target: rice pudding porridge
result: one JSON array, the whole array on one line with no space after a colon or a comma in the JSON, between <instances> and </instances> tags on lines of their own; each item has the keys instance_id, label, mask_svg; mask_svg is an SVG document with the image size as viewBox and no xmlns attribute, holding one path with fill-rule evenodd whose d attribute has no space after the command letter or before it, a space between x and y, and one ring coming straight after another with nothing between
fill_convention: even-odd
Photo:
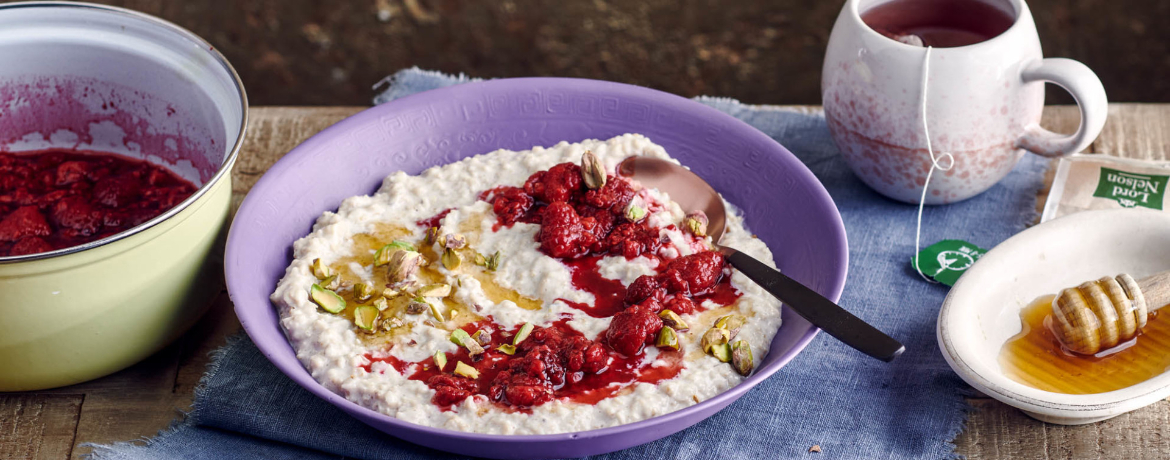
<instances>
[{"instance_id":1,"label":"rice pudding porridge","mask_svg":"<svg viewBox=\"0 0 1170 460\"><path fill-rule=\"evenodd\" d=\"M682 209L665 194L612 174L620 160L636 155L670 159L664 149L639 134L627 134L604 141L591 140L523 151L500 150L429 169L414 177L398 171L386 178L375 195L347 198L336 212L324 212L308 235L294 243L294 259L271 297L279 311L282 326L302 365L326 388L360 405L412 423L455 430L500 434L544 434L583 431L631 423L694 405L738 385L764 356L781 322L780 303L710 250L705 216ZM746 229L737 210L727 203L730 213L722 242L771 265L772 253Z\"/></svg>"}]
</instances>

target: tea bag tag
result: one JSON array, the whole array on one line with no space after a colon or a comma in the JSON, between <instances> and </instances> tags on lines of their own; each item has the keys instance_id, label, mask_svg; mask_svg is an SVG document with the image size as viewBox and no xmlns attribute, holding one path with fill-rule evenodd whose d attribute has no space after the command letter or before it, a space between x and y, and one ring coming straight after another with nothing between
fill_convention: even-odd
<instances>
[{"instance_id":1,"label":"tea bag tag","mask_svg":"<svg viewBox=\"0 0 1170 460\"><path fill-rule=\"evenodd\" d=\"M920 96L920 110L923 126L923 131L927 146L927 151L932 162L925 180L918 207L915 242L915 258L912 263L920 277L929 282L938 282L925 275L919 264L915 262L921 254L920 245L921 239L922 219L926 195L935 170L946 171L951 169L954 165L954 157L948 151L936 156L932 144L927 116L927 101L929 85L929 66L932 47L926 47L925 50L922 69L922 88Z\"/></svg>"},{"instance_id":2,"label":"tea bag tag","mask_svg":"<svg viewBox=\"0 0 1170 460\"><path fill-rule=\"evenodd\" d=\"M947 286L952 286L963 273L988 251L964 240L942 240L920 251L910 260L911 264L919 273Z\"/></svg>"}]
</instances>

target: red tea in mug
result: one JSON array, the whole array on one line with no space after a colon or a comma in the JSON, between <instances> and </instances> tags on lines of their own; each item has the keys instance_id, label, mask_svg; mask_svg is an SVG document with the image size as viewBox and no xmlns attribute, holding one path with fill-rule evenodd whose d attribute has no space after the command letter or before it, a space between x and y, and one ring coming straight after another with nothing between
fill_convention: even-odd
<instances>
[{"instance_id":1,"label":"red tea in mug","mask_svg":"<svg viewBox=\"0 0 1170 460\"><path fill-rule=\"evenodd\" d=\"M990 3L978 0L893 0L870 8L861 13L862 20L871 28L888 37L906 43L937 47L955 47L971 45L988 40L1006 31L1015 21L1014 15L1005 9Z\"/></svg>"}]
</instances>

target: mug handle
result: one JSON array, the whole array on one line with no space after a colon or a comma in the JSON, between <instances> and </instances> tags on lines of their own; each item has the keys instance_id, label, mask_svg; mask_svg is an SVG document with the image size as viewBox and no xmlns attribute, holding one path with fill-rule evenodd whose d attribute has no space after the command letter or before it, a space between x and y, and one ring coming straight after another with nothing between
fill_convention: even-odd
<instances>
[{"instance_id":1,"label":"mug handle","mask_svg":"<svg viewBox=\"0 0 1170 460\"><path fill-rule=\"evenodd\" d=\"M1049 82L1059 85L1071 94L1079 105L1081 122L1076 132L1071 135L1058 134L1040 127L1038 123L1029 124L1018 142L1019 146L1034 153L1048 157L1057 157L1081 151L1088 147L1099 135L1105 123L1108 113L1108 102L1102 83L1092 70L1078 61L1062 58L1047 58L1026 64L1022 69L1021 76L1024 83L1041 82Z\"/></svg>"}]
</instances>

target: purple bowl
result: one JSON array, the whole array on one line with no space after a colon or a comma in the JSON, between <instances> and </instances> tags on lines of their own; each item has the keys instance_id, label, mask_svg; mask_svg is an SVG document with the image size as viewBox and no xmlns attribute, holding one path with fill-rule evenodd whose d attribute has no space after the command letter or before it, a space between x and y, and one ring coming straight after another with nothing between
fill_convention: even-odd
<instances>
[{"instance_id":1,"label":"purple bowl","mask_svg":"<svg viewBox=\"0 0 1170 460\"><path fill-rule=\"evenodd\" d=\"M846 278L847 248L843 223L828 193L809 170L786 149L753 127L698 102L642 87L600 81L552 78L523 78L470 83L429 91L365 110L320 132L283 157L257 182L240 207L229 233L225 267L228 288L239 320L258 348L283 372L301 386L358 419L386 433L414 443L454 453L499 458L577 457L614 451L653 441L691 426L721 410L786 364L811 341L818 329L785 307L783 324L756 373L729 391L689 408L635 423L591 431L548 435L486 435L420 426L369 410L323 388L303 368L279 326L277 312L268 299L291 259L291 243L307 234L322 211L335 210L345 197L374 193L384 177L400 169L413 175L427 168L501 148L520 150L592 138L603 139L630 132L644 134L701 176L744 212L747 225L774 250L778 268L833 300L838 299Z\"/></svg>"}]
</instances>

